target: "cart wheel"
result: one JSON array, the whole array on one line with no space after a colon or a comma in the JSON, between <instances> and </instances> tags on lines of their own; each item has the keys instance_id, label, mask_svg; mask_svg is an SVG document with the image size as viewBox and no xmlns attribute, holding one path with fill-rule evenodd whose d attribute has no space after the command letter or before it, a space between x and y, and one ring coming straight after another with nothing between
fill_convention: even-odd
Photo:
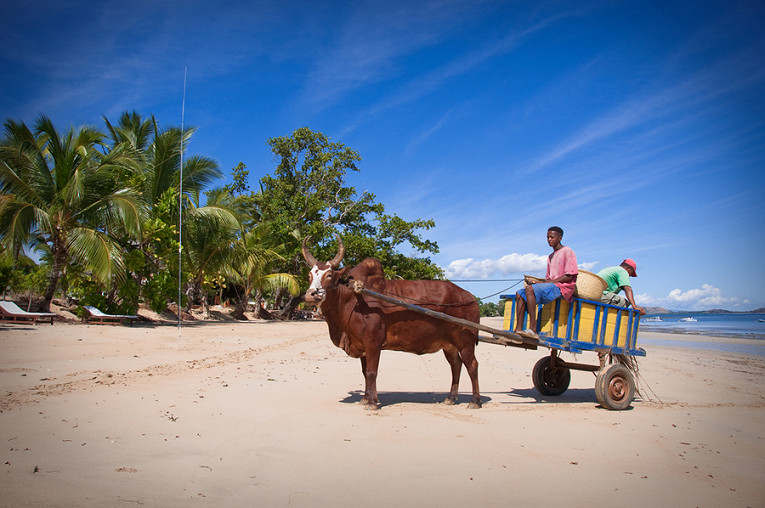
<instances>
[{"instance_id":1,"label":"cart wheel","mask_svg":"<svg viewBox=\"0 0 765 508\"><path fill-rule=\"evenodd\" d=\"M632 400L635 392L633 378L630 372L624 365L618 364L611 364L605 368L601 369L597 375L595 387L595 394L600 405L610 410L623 410L630 406Z\"/></svg>"},{"instance_id":2,"label":"cart wheel","mask_svg":"<svg viewBox=\"0 0 765 508\"><path fill-rule=\"evenodd\" d=\"M535 365L532 372L532 377L535 388L543 395L556 396L565 392L569 387L571 376L569 368L563 367L553 367L551 356L547 356L540 359Z\"/></svg>"}]
</instances>

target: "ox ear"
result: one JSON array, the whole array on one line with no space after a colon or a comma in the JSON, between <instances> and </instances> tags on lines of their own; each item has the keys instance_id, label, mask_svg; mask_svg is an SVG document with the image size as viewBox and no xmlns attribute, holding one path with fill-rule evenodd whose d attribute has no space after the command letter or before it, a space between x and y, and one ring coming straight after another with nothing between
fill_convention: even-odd
<instances>
[{"instance_id":1,"label":"ox ear","mask_svg":"<svg viewBox=\"0 0 765 508\"><path fill-rule=\"evenodd\" d=\"M338 243L338 249L337 253L333 259L329 262L330 266L334 269L338 268L344 256L345 248L341 238L339 234L335 233L336 238Z\"/></svg>"},{"instance_id":2,"label":"ox ear","mask_svg":"<svg viewBox=\"0 0 765 508\"><path fill-rule=\"evenodd\" d=\"M351 266L346 266L341 269L334 272L334 276L339 280L345 277L346 273L351 269Z\"/></svg>"},{"instance_id":3,"label":"ox ear","mask_svg":"<svg viewBox=\"0 0 765 508\"><path fill-rule=\"evenodd\" d=\"M318 261L316 259L310 252L307 247L307 243L310 239L310 236L306 236L303 240L302 245L302 253L305 260L309 268L313 268L314 266L318 265Z\"/></svg>"}]
</instances>

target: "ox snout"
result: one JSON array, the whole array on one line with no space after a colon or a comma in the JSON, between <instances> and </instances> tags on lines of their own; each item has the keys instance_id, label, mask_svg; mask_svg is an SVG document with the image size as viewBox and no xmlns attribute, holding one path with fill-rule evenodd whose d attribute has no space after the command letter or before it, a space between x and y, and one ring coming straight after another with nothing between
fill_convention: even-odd
<instances>
[{"instance_id":1,"label":"ox snout","mask_svg":"<svg viewBox=\"0 0 765 508\"><path fill-rule=\"evenodd\" d=\"M320 303L324 299L326 292L322 289L315 289L309 288L309 290L305 293L304 298L307 303Z\"/></svg>"}]
</instances>

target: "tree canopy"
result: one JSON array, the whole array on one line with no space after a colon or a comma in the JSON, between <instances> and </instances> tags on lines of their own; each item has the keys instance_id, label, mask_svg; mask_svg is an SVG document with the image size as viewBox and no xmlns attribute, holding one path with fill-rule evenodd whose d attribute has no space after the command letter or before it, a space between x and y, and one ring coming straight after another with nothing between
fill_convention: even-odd
<instances>
[{"instance_id":1,"label":"tree canopy","mask_svg":"<svg viewBox=\"0 0 765 508\"><path fill-rule=\"evenodd\" d=\"M346 246L345 264L353 264L367 257L379 257L388 276L411 279L441 278L444 272L427 257L438 252L438 246L422 234L435 226L433 219L406 220L387 211L371 192L360 193L346 182L350 172L360 172L361 154L308 128L299 128L290 135L266 140L277 161L273 171L262 176L251 191L247 167L243 162L231 169L232 184L211 188L223 176L211 157L183 153L195 129L161 128L154 117L144 118L135 112L124 112L115 123L104 117L105 131L86 126L61 133L46 116L39 117L32 130L21 122L7 120L0 148L0 252L4 252L4 291L20 285L8 275L25 251L35 247L43 250L42 267L47 266L47 288L40 297L45 310L57 293L112 310L134 312L141 301L159 312L174 302L178 308L200 302L206 307L212 297L234 300L242 312L254 297L259 315L267 315L262 302L281 303L283 317L298 304L307 279L300 249L303 238L309 237L317 257L333 258L336 247L334 233L340 233ZM184 288L180 302L176 291L179 274Z\"/></svg>"}]
</instances>

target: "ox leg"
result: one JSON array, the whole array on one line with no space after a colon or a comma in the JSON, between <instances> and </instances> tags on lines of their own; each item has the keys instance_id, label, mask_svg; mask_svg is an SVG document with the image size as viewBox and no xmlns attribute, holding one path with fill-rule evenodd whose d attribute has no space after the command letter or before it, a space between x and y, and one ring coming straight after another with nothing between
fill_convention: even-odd
<instances>
[{"instance_id":1,"label":"ox leg","mask_svg":"<svg viewBox=\"0 0 765 508\"><path fill-rule=\"evenodd\" d=\"M468 372L472 385L472 400L468 407L472 409L481 408L481 400L478 381L478 362L475 356L475 342L472 341L460 351L460 357Z\"/></svg>"},{"instance_id":2,"label":"ox leg","mask_svg":"<svg viewBox=\"0 0 765 508\"><path fill-rule=\"evenodd\" d=\"M449 347L451 348L444 348L443 352L451 368L452 378L451 387L448 395L443 404L452 405L457 403L458 397L459 383L462 365L462 362L460 358L459 353L456 349Z\"/></svg>"},{"instance_id":3,"label":"ox leg","mask_svg":"<svg viewBox=\"0 0 765 508\"><path fill-rule=\"evenodd\" d=\"M365 379L365 390L364 395L361 401L362 405L366 406L370 409L374 409L379 407L378 396L376 386L376 379L379 365L380 351L367 351L366 355L361 358L362 372Z\"/></svg>"}]
</instances>

